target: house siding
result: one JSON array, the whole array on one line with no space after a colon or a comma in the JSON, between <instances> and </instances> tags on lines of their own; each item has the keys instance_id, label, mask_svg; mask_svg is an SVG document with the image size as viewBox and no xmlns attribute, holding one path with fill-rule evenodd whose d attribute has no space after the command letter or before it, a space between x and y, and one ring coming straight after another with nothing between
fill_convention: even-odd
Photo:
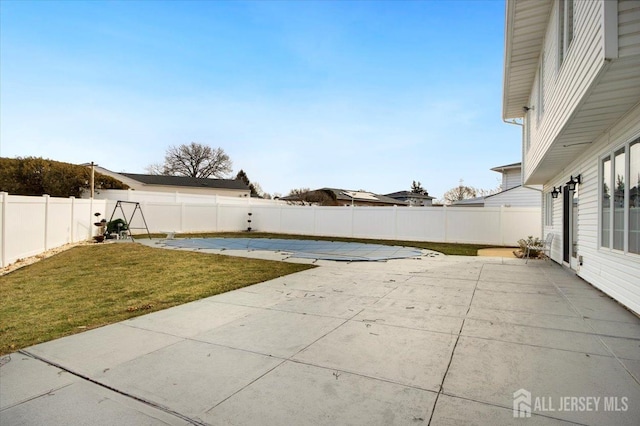
<instances>
[{"instance_id":1,"label":"house siding","mask_svg":"<svg viewBox=\"0 0 640 426\"><path fill-rule=\"evenodd\" d=\"M503 173L502 186L502 190L505 190L516 187L522 184L522 172L520 168L512 170L508 170Z\"/></svg>"},{"instance_id":2,"label":"house siding","mask_svg":"<svg viewBox=\"0 0 640 426\"><path fill-rule=\"evenodd\" d=\"M600 203L599 184L600 180L599 171L600 158L607 153L640 135L640 104L593 143L591 148L587 150L577 159L565 168L563 173L557 175L545 185L544 191L549 192L556 186L562 186L573 175L582 174L582 183L578 188L578 255L583 257L583 265L577 267L577 275L616 299L637 313L640 313L640 256L632 253L624 253L599 246L600 227L599 222ZM552 259L562 264L563 202L562 196L553 200L553 226L544 226L544 234L551 232L555 234L551 255Z\"/></svg>"},{"instance_id":3,"label":"house siding","mask_svg":"<svg viewBox=\"0 0 640 426\"><path fill-rule=\"evenodd\" d=\"M530 148L524 155L523 173L526 181L541 162L552 144L606 64L604 60L603 32L603 1L576 1L574 7L575 26L573 40L566 54L562 64L559 64L558 44L559 40L558 26L559 18L559 2L555 0L545 37L541 60L544 64L543 77L543 90L538 91L540 71L537 73L530 97L530 105L535 108L529 111L526 122L529 127L527 131L530 138ZM543 99L544 105L538 105L538 92L544 93Z\"/></svg>"},{"instance_id":4,"label":"house siding","mask_svg":"<svg viewBox=\"0 0 640 426\"><path fill-rule=\"evenodd\" d=\"M484 206L487 207L498 207L502 206L517 207L541 207L541 191L525 187L520 187L509 190L503 193L497 194L486 198Z\"/></svg>"},{"instance_id":5,"label":"house siding","mask_svg":"<svg viewBox=\"0 0 640 426\"><path fill-rule=\"evenodd\" d=\"M622 58L640 54L640 3L636 0L624 0L619 2L618 7L618 37L619 35L618 46L619 49L618 54L621 59Z\"/></svg>"}]
</instances>

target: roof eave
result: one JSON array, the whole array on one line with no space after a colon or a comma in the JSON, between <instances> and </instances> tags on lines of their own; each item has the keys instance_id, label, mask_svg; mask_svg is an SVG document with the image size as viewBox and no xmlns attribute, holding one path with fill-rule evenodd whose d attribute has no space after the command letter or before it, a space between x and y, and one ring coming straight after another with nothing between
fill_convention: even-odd
<instances>
[{"instance_id":1,"label":"roof eave","mask_svg":"<svg viewBox=\"0 0 640 426\"><path fill-rule=\"evenodd\" d=\"M528 97L535 78L535 74L538 64L539 55L543 47L546 30L553 4L553 0L507 0L505 11L505 56L503 82L503 103L502 116L504 120L522 118L525 114L523 107L527 106ZM521 44L525 41L526 49L532 53L524 54L513 40L519 39ZM519 75L518 80L512 79L512 73ZM523 69L528 71L523 79L522 75ZM518 56L512 54L516 51L520 52Z\"/></svg>"}]
</instances>

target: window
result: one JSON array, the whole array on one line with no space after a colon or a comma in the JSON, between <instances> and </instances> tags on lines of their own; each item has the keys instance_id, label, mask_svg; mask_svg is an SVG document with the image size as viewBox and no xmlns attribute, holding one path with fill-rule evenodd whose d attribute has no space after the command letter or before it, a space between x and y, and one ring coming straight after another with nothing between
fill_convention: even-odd
<instances>
[{"instance_id":1,"label":"window","mask_svg":"<svg viewBox=\"0 0 640 426\"><path fill-rule=\"evenodd\" d=\"M601 246L631 253L640 254L640 139L639 137L601 159L601 173L602 177L601 186Z\"/></svg>"},{"instance_id":2,"label":"window","mask_svg":"<svg viewBox=\"0 0 640 426\"><path fill-rule=\"evenodd\" d=\"M624 223L625 189L625 149L623 148L615 152L614 156L613 205L613 249L624 250Z\"/></svg>"},{"instance_id":3,"label":"window","mask_svg":"<svg viewBox=\"0 0 640 426\"><path fill-rule=\"evenodd\" d=\"M558 67L562 64L566 56L566 54L573 39L574 27L574 21L573 17L574 13L574 0L559 0L559 15L558 24L559 26L558 31L559 37L558 46L559 58Z\"/></svg>"},{"instance_id":4,"label":"window","mask_svg":"<svg viewBox=\"0 0 640 426\"><path fill-rule=\"evenodd\" d=\"M637 139L629 145L629 191L628 195L629 201L629 215L628 238L628 250L633 253L640 254L640 139Z\"/></svg>"},{"instance_id":5,"label":"window","mask_svg":"<svg viewBox=\"0 0 640 426\"><path fill-rule=\"evenodd\" d=\"M553 226L553 206L554 208L553 199L551 194L550 192L545 194L545 226Z\"/></svg>"},{"instance_id":6,"label":"window","mask_svg":"<svg viewBox=\"0 0 640 426\"><path fill-rule=\"evenodd\" d=\"M611 196L611 159L609 155L602 160L602 166L601 171L603 180L602 181L601 216L602 220L601 227L601 247L610 247L610 236L611 222L610 218Z\"/></svg>"}]
</instances>

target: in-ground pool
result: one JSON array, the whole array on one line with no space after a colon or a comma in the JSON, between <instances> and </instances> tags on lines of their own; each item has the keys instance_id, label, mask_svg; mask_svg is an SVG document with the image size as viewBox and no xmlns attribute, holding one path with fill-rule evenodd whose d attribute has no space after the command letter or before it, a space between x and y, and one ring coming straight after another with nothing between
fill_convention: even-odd
<instances>
[{"instance_id":1,"label":"in-ground pool","mask_svg":"<svg viewBox=\"0 0 640 426\"><path fill-rule=\"evenodd\" d=\"M168 246L178 248L205 249L232 250L263 250L288 253L293 257L340 261L380 261L392 259L414 258L422 256L422 251L418 248L351 242L308 240L286 239L252 238L195 238L193 239L172 239L163 241Z\"/></svg>"}]
</instances>

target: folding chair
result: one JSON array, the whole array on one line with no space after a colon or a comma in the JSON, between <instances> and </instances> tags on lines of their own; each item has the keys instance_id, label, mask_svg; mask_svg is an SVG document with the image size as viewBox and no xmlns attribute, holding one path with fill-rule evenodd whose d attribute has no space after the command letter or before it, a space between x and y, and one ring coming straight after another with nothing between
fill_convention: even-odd
<instances>
[{"instance_id":1,"label":"folding chair","mask_svg":"<svg viewBox=\"0 0 640 426\"><path fill-rule=\"evenodd\" d=\"M544 256L545 254L547 258L550 258L550 254L552 243L554 237L554 233L548 233L546 237L542 247L532 244L526 245L526 251L525 255L526 259L526 264L530 258L530 254L531 248L538 251L542 251Z\"/></svg>"}]
</instances>

